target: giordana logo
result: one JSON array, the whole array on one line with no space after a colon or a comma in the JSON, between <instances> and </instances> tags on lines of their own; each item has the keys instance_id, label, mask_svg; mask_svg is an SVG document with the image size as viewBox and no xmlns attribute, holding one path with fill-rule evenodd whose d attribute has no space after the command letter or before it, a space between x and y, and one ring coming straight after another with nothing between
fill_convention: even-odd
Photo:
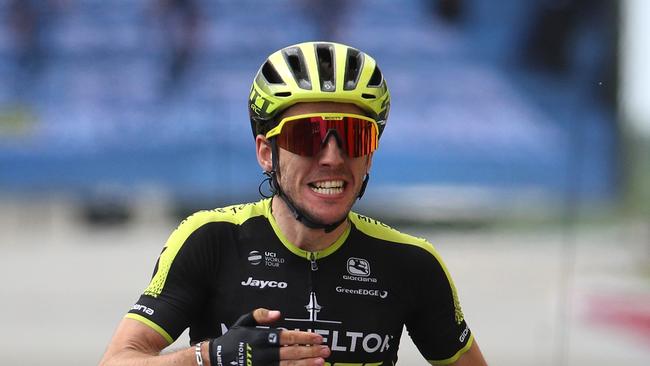
<instances>
[{"instance_id":1,"label":"giordana logo","mask_svg":"<svg viewBox=\"0 0 650 366\"><path fill-rule=\"evenodd\" d=\"M348 274L347 275L343 275L343 279L362 282L368 282L377 283L377 278L369 277L371 272L370 265L368 261L361 258L351 257L348 258L346 266Z\"/></svg>"},{"instance_id":2,"label":"giordana logo","mask_svg":"<svg viewBox=\"0 0 650 366\"><path fill-rule=\"evenodd\" d=\"M465 339L469 333L469 329L467 325L464 330L461 334L459 338L460 343L465 341Z\"/></svg>"},{"instance_id":3,"label":"giordana logo","mask_svg":"<svg viewBox=\"0 0 650 366\"><path fill-rule=\"evenodd\" d=\"M370 266L368 261L364 259L352 257L347 260L347 270L350 275L355 276L368 277L370 274Z\"/></svg>"},{"instance_id":4,"label":"giordana logo","mask_svg":"<svg viewBox=\"0 0 650 366\"><path fill-rule=\"evenodd\" d=\"M277 253L265 250L263 254L256 250L252 250L254 251L249 252L248 259L249 263L256 266L263 262L264 262L265 266L270 267L278 267L285 262L285 258L278 257Z\"/></svg>"},{"instance_id":5,"label":"giordana logo","mask_svg":"<svg viewBox=\"0 0 650 366\"><path fill-rule=\"evenodd\" d=\"M260 253L260 252L254 250L249 253L248 258L249 263L250 263L253 265L258 265L261 263L262 257Z\"/></svg>"},{"instance_id":6,"label":"giordana logo","mask_svg":"<svg viewBox=\"0 0 650 366\"><path fill-rule=\"evenodd\" d=\"M369 289L351 289L345 288L341 286L337 286L335 290L339 293L343 293L366 296L378 297L384 300L388 295L388 291L383 290Z\"/></svg>"},{"instance_id":7,"label":"giordana logo","mask_svg":"<svg viewBox=\"0 0 650 366\"><path fill-rule=\"evenodd\" d=\"M146 306L138 304L136 304L132 307L132 311L133 310L139 311L151 316L152 315L154 314L154 310Z\"/></svg>"},{"instance_id":8,"label":"giordana logo","mask_svg":"<svg viewBox=\"0 0 650 366\"><path fill-rule=\"evenodd\" d=\"M250 277L246 280L241 282L241 286L256 287L261 289L268 288L278 288L283 289L288 287L288 284L285 282L272 281L264 280L252 279L254 278Z\"/></svg>"}]
</instances>

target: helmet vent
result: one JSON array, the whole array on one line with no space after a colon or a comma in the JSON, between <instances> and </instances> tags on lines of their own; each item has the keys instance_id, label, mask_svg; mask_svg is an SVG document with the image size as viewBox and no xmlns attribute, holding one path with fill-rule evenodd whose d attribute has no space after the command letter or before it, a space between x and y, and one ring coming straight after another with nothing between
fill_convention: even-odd
<instances>
[{"instance_id":1,"label":"helmet vent","mask_svg":"<svg viewBox=\"0 0 650 366\"><path fill-rule=\"evenodd\" d=\"M266 79L269 83L274 84L284 84L284 83L277 71L270 62L267 61L263 66L262 69L262 74Z\"/></svg>"},{"instance_id":2,"label":"helmet vent","mask_svg":"<svg viewBox=\"0 0 650 366\"><path fill-rule=\"evenodd\" d=\"M379 68L377 67L376 67L369 81L368 86L369 87L379 87L383 81L383 77L381 72Z\"/></svg>"},{"instance_id":3,"label":"helmet vent","mask_svg":"<svg viewBox=\"0 0 650 366\"><path fill-rule=\"evenodd\" d=\"M283 54L288 65L290 70L292 73L296 82L300 88L310 90L311 88L311 82L307 70L305 66L304 58L302 52L299 48L290 48L283 51Z\"/></svg>"},{"instance_id":4,"label":"helmet vent","mask_svg":"<svg viewBox=\"0 0 650 366\"><path fill-rule=\"evenodd\" d=\"M344 90L353 90L356 88L360 74L360 72L363 62L363 57L361 53L356 49L348 48L346 59L346 66L344 78Z\"/></svg>"},{"instance_id":5,"label":"helmet vent","mask_svg":"<svg viewBox=\"0 0 650 366\"><path fill-rule=\"evenodd\" d=\"M362 98L367 99L375 99L376 97L375 95L364 93L361 94Z\"/></svg>"},{"instance_id":6,"label":"helmet vent","mask_svg":"<svg viewBox=\"0 0 650 366\"><path fill-rule=\"evenodd\" d=\"M333 50L331 46L326 44L320 44L316 46L316 50L320 83L320 87L321 91L328 92L334 92L336 88L335 75L333 61Z\"/></svg>"},{"instance_id":7,"label":"helmet vent","mask_svg":"<svg viewBox=\"0 0 650 366\"><path fill-rule=\"evenodd\" d=\"M287 97L291 96L292 93L287 91L285 92L278 92L274 94L274 96L283 97Z\"/></svg>"}]
</instances>

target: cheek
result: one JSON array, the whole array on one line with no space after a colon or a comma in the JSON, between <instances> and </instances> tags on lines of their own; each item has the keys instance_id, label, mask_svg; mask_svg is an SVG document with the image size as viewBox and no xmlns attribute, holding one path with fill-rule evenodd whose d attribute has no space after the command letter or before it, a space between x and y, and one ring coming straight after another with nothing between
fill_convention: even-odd
<instances>
[{"instance_id":1,"label":"cheek","mask_svg":"<svg viewBox=\"0 0 650 366\"><path fill-rule=\"evenodd\" d=\"M353 171L358 174L360 175L364 175L369 172L369 171L371 164L371 160L367 157L363 157L359 158L356 158L352 163Z\"/></svg>"},{"instance_id":2,"label":"cheek","mask_svg":"<svg viewBox=\"0 0 650 366\"><path fill-rule=\"evenodd\" d=\"M281 182L287 182L294 181L304 175L306 171L308 171L310 166L309 162L305 160L307 159L301 157L294 154L282 152L286 154L280 154L280 174Z\"/></svg>"}]
</instances>

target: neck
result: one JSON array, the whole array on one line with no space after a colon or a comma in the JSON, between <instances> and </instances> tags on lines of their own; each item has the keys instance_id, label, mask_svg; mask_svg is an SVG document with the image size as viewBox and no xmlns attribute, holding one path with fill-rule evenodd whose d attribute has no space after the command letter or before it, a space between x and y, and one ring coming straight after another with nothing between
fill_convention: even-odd
<instances>
[{"instance_id":1,"label":"neck","mask_svg":"<svg viewBox=\"0 0 650 366\"><path fill-rule=\"evenodd\" d=\"M297 220L294 217L284 201L277 196L272 199L272 214L281 231L288 240L298 248L308 251L321 251L331 246L344 232L349 224L348 220L343 221L337 228L328 233L323 229L313 229L306 226Z\"/></svg>"}]
</instances>

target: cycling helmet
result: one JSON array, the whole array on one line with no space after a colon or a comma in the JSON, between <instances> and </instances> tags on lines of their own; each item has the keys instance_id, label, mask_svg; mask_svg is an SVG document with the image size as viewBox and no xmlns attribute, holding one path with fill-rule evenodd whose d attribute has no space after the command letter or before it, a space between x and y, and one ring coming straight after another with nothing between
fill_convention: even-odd
<instances>
[{"instance_id":1,"label":"cycling helmet","mask_svg":"<svg viewBox=\"0 0 650 366\"><path fill-rule=\"evenodd\" d=\"M352 103L364 110L368 116L376 120L379 126L379 136L383 132L389 112L390 104L390 95L384 78L374 59L365 53L349 46L331 42L306 42L284 48L270 55L258 71L251 88L249 98L249 113L253 135L266 134L277 122L274 118L285 109L299 102L316 102L323 101Z\"/></svg>"}]
</instances>

